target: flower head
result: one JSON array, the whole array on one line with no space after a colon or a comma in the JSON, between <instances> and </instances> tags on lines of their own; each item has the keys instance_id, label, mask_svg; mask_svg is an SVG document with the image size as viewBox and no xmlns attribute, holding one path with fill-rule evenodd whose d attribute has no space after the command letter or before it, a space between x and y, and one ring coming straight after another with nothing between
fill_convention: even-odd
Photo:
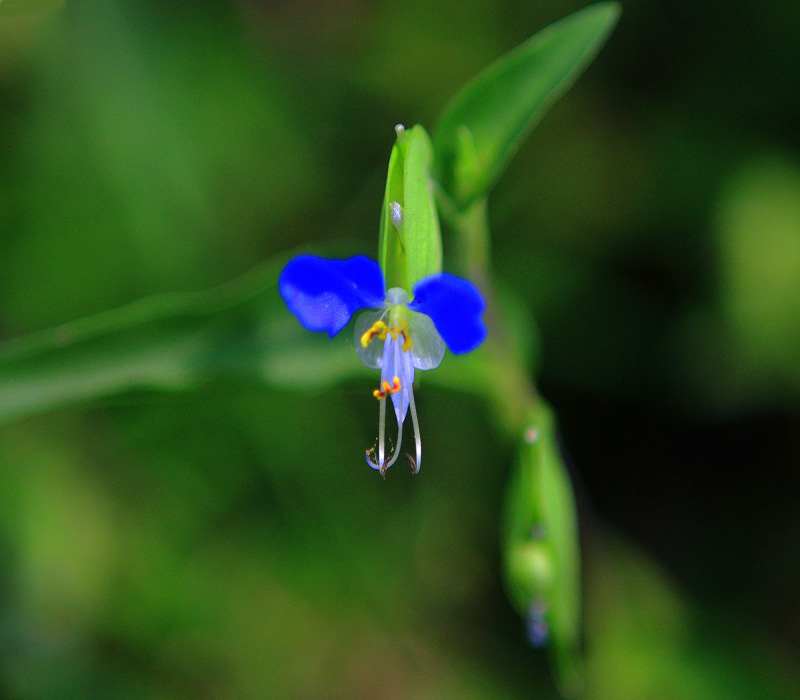
<instances>
[{"instance_id":1,"label":"flower head","mask_svg":"<svg viewBox=\"0 0 800 700\"><path fill-rule=\"evenodd\" d=\"M358 309L372 309L360 315L355 324L355 350L367 367L381 370L380 384L372 393L380 403L378 446L367 451L367 463L382 474L398 460L402 441L402 427L409 410L414 424L416 457L406 455L413 472L418 473L421 461L421 440L413 392L414 371L434 369L442 362L446 346L456 354L466 353L480 345L487 333L481 317L485 305L480 293L470 282L447 274L439 274L422 280L414 286L412 300L406 290L396 287L386 290L382 272L378 264L362 256L341 260L328 260L303 254L291 261L281 275L279 289L289 309L308 330L327 331L331 337L339 332ZM386 455L385 422L387 399L391 399L398 427L397 445L390 455Z\"/></svg>"}]
</instances>

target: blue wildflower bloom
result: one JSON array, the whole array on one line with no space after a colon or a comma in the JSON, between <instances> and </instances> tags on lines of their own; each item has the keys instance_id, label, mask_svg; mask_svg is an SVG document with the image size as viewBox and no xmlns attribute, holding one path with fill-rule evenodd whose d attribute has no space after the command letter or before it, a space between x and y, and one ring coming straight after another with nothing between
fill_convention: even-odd
<instances>
[{"instance_id":1,"label":"blue wildflower bloom","mask_svg":"<svg viewBox=\"0 0 800 700\"><path fill-rule=\"evenodd\" d=\"M421 440L413 393L414 371L434 369L442 362L446 346L456 354L466 353L479 346L487 334L481 316L485 306L483 298L472 283L448 274L439 274L422 280L413 288L413 301L404 289L396 287L385 291L384 277L378 264L362 256L341 260L328 260L309 255L301 255L288 263L280 278L279 290L289 309L307 330L327 331L331 337L343 329L354 313L361 309L373 309L360 315L355 324L355 345L357 354L367 367L381 370L380 386L372 393L380 402L378 446L367 451L367 463L385 477L386 470L396 462L400 453L403 423L410 409L415 432L416 458L406 455L413 472L418 473L421 461ZM386 455L386 397L391 397L398 428L397 444L391 455Z\"/></svg>"}]
</instances>

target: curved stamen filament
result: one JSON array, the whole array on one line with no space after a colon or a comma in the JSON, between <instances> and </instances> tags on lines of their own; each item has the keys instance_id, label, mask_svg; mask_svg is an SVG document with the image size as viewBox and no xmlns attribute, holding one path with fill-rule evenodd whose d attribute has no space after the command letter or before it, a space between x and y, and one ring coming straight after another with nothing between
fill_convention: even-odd
<instances>
[{"instance_id":1,"label":"curved stamen filament","mask_svg":"<svg viewBox=\"0 0 800 700\"><path fill-rule=\"evenodd\" d=\"M378 458L376 462L373 456L374 452L374 448L366 451L366 457L368 464L374 468L379 469L382 477L385 478L387 470L396 462L399 456L402 443L402 424L398 423L398 432L397 443L389 460L385 460L385 432L386 401L380 401L379 427L378 450ZM401 390L402 386L399 377L394 377L392 385L385 381L383 383L383 390L377 389L372 393L378 400L383 399L389 394L394 394Z\"/></svg>"},{"instance_id":2,"label":"curved stamen filament","mask_svg":"<svg viewBox=\"0 0 800 700\"><path fill-rule=\"evenodd\" d=\"M418 474L421 463L421 439L417 414L413 394L413 390L410 386L408 391L409 401L409 407L411 414L415 436L416 456L416 462L410 455L406 455L413 474Z\"/></svg>"},{"instance_id":3,"label":"curved stamen filament","mask_svg":"<svg viewBox=\"0 0 800 700\"><path fill-rule=\"evenodd\" d=\"M384 479L387 467L384 466L385 462L385 426L386 404L385 400L380 402L379 421L378 456L377 462L373 460L374 447L366 451L366 460L369 465L376 469L380 469L381 475Z\"/></svg>"},{"instance_id":4,"label":"curved stamen filament","mask_svg":"<svg viewBox=\"0 0 800 700\"><path fill-rule=\"evenodd\" d=\"M398 432L397 443L394 449L393 454L391 458L381 469L381 474L383 478L385 478L386 472L397 460L401 453L402 437L403 432L402 428L402 424L398 424Z\"/></svg>"}]
</instances>

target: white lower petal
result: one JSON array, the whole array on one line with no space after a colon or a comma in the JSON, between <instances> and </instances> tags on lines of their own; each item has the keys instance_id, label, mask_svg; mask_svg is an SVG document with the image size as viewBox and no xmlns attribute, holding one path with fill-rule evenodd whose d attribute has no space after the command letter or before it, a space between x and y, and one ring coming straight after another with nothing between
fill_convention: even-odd
<instances>
[{"instance_id":1,"label":"white lower petal","mask_svg":"<svg viewBox=\"0 0 800 700\"><path fill-rule=\"evenodd\" d=\"M381 369L382 357L384 349L384 342L377 337L372 338L365 349L361 341L364 334L377 322L384 319L386 315L386 310L379 310L375 311L367 311L363 313L356 319L354 337L356 352L363 363L368 367L372 369Z\"/></svg>"},{"instance_id":2,"label":"white lower petal","mask_svg":"<svg viewBox=\"0 0 800 700\"><path fill-rule=\"evenodd\" d=\"M414 367L421 370L433 369L440 364L444 356L446 346L444 341L436 329L431 318L424 314L408 310L407 315L407 320L412 341L412 347L410 351L411 357Z\"/></svg>"}]
</instances>

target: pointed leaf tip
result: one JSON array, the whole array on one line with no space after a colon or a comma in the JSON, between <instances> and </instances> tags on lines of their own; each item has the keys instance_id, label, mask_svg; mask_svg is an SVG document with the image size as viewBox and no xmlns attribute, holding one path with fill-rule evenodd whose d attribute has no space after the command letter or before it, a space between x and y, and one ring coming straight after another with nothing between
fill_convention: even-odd
<instances>
[{"instance_id":1,"label":"pointed leaf tip","mask_svg":"<svg viewBox=\"0 0 800 700\"><path fill-rule=\"evenodd\" d=\"M622 6L617 2L600 2L573 14L547 27L488 67L465 86L446 107L434 131L435 176L460 210L490 191L527 135L559 97L563 95L590 63L605 41L619 18Z\"/></svg>"}]
</instances>

